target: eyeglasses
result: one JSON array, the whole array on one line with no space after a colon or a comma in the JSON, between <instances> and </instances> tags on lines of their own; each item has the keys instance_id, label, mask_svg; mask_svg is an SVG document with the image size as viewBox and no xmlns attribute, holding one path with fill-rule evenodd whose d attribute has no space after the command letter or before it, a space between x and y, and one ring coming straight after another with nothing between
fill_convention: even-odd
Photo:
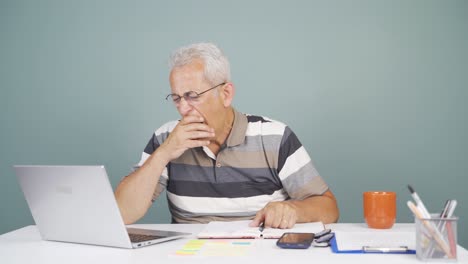
<instances>
[{"instance_id":1,"label":"eyeglasses","mask_svg":"<svg viewBox=\"0 0 468 264\"><path fill-rule=\"evenodd\" d=\"M181 96L177 94L171 94L167 95L165 99L167 100L171 100L170 99L176 104L180 102L182 97L188 102L190 102L197 101L201 95L209 91L218 87L226 84L226 82L223 82L206 90L202 92L198 93L194 91L189 91L185 93Z\"/></svg>"}]
</instances>

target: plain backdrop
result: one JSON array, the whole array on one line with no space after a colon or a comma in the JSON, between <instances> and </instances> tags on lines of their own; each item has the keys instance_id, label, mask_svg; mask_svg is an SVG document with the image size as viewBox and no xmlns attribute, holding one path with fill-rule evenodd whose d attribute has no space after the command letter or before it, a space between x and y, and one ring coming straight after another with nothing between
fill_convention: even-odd
<instances>
[{"instance_id":1,"label":"plain backdrop","mask_svg":"<svg viewBox=\"0 0 468 264\"><path fill-rule=\"evenodd\" d=\"M241 112L262 115L284 122L294 130L313 159L316 166L337 197L341 214L339 222L363 222L362 193L369 190L388 190L398 192L398 222L414 222L406 203L410 196L406 186L412 184L431 212L438 213L447 199L458 199L456 214L460 217L457 236L461 245L468 247L468 197L465 192L468 181L468 106L468 1L395 0L343 1L136 1L0 0L0 234L34 223L12 169L13 164L86 165L105 165L114 188L138 160L152 133L163 123L178 118L175 108L163 99L169 91L167 58L174 49L194 42L209 41L218 44L230 59L233 81L237 89L234 105ZM140 223L168 223L170 219L165 195L161 196Z\"/></svg>"}]
</instances>

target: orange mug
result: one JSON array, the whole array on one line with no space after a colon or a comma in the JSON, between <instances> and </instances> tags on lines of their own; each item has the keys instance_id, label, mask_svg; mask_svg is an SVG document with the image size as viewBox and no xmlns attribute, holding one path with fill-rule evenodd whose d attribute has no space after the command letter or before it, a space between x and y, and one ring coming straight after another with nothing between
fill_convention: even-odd
<instances>
[{"instance_id":1,"label":"orange mug","mask_svg":"<svg viewBox=\"0 0 468 264\"><path fill-rule=\"evenodd\" d=\"M370 228L383 229L388 229L392 227L395 222L396 218L396 193L388 191L368 191L363 193L364 218L367 224Z\"/></svg>"}]
</instances>

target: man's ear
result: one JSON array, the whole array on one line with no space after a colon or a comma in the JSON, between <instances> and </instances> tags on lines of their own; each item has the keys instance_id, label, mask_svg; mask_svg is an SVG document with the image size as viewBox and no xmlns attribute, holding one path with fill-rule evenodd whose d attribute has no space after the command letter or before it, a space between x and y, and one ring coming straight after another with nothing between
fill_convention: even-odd
<instances>
[{"instance_id":1,"label":"man's ear","mask_svg":"<svg viewBox=\"0 0 468 264\"><path fill-rule=\"evenodd\" d=\"M228 107L231 106L235 93L235 88L233 84L233 83L228 82L224 85L223 85L221 93L222 93L222 95L224 107Z\"/></svg>"}]
</instances>

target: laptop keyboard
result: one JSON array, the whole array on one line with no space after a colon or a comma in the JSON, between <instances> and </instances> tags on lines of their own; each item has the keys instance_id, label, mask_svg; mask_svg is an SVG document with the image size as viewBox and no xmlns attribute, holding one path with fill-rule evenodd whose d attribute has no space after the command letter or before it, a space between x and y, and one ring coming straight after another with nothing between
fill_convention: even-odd
<instances>
[{"instance_id":1,"label":"laptop keyboard","mask_svg":"<svg viewBox=\"0 0 468 264\"><path fill-rule=\"evenodd\" d=\"M153 239L163 238L162 236L150 235L141 234L137 234L129 233L129 235L131 242L136 243L144 241L155 240Z\"/></svg>"}]
</instances>

